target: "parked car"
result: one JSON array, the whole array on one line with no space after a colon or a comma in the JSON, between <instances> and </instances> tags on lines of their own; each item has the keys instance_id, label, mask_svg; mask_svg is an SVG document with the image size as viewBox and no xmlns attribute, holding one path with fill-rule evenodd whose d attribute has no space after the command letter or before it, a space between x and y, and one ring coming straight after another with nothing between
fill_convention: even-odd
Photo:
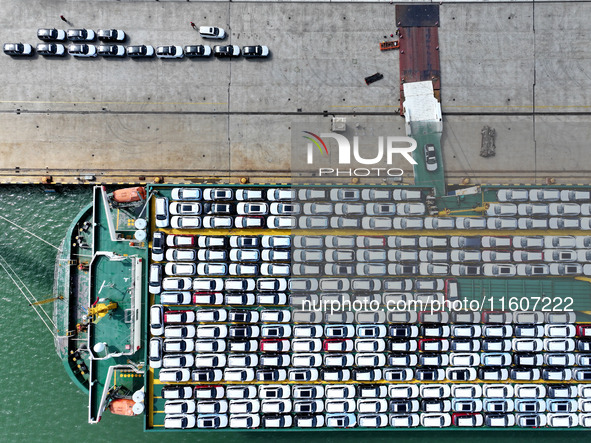
<instances>
[{"instance_id":1,"label":"parked car","mask_svg":"<svg viewBox=\"0 0 591 443\"><path fill-rule=\"evenodd\" d=\"M97 57L97 50L94 45L82 44L71 44L68 48L68 53L75 57Z\"/></svg>"},{"instance_id":2,"label":"parked car","mask_svg":"<svg viewBox=\"0 0 591 443\"><path fill-rule=\"evenodd\" d=\"M483 217L456 217L456 229L486 229L487 225L487 219Z\"/></svg>"},{"instance_id":3,"label":"parked car","mask_svg":"<svg viewBox=\"0 0 591 443\"><path fill-rule=\"evenodd\" d=\"M208 26L199 26L199 32L202 37L208 39L223 39L226 37L226 33L223 28Z\"/></svg>"},{"instance_id":4,"label":"parked car","mask_svg":"<svg viewBox=\"0 0 591 443\"><path fill-rule=\"evenodd\" d=\"M211 47L206 45L185 45L184 48L184 53L186 57L207 57L211 56L212 52Z\"/></svg>"},{"instance_id":5,"label":"parked car","mask_svg":"<svg viewBox=\"0 0 591 443\"><path fill-rule=\"evenodd\" d=\"M184 52L182 46L174 45L166 45L164 46L158 46L156 49L156 56L159 58L164 58L168 59L177 58L184 58Z\"/></svg>"},{"instance_id":6,"label":"parked car","mask_svg":"<svg viewBox=\"0 0 591 443\"><path fill-rule=\"evenodd\" d=\"M86 29L67 29L67 36L68 40L77 42L84 41L94 41L96 37L96 33L92 30Z\"/></svg>"},{"instance_id":7,"label":"parked car","mask_svg":"<svg viewBox=\"0 0 591 443\"><path fill-rule=\"evenodd\" d=\"M497 198L499 202L518 201L516 202L529 201L529 194L528 190L522 189L501 189L497 191Z\"/></svg>"},{"instance_id":8,"label":"parked car","mask_svg":"<svg viewBox=\"0 0 591 443\"><path fill-rule=\"evenodd\" d=\"M154 48L150 45L136 45L132 46L127 46L127 55L133 58L150 57L154 56Z\"/></svg>"},{"instance_id":9,"label":"parked car","mask_svg":"<svg viewBox=\"0 0 591 443\"><path fill-rule=\"evenodd\" d=\"M61 56L65 55L65 48L63 44L55 43L40 43L36 45L36 50L39 55L46 56Z\"/></svg>"},{"instance_id":10,"label":"parked car","mask_svg":"<svg viewBox=\"0 0 591 443\"><path fill-rule=\"evenodd\" d=\"M105 57L123 57L127 54L125 48L123 45L111 44L101 44L97 48L98 55Z\"/></svg>"},{"instance_id":11,"label":"parked car","mask_svg":"<svg viewBox=\"0 0 591 443\"><path fill-rule=\"evenodd\" d=\"M213 55L220 58L227 57L239 57L241 53L241 48L237 45L227 45L223 46L217 45L213 47Z\"/></svg>"},{"instance_id":12,"label":"parked car","mask_svg":"<svg viewBox=\"0 0 591 443\"><path fill-rule=\"evenodd\" d=\"M438 166L436 152L434 144L425 144L424 148L425 162L426 169L431 172L436 171Z\"/></svg>"},{"instance_id":13,"label":"parked car","mask_svg":"<svg viewBox=\"0 0 591 443\"><path fill-rule=\"evenodd\" d=\"M125 32L121 30L113 29L99 29L97 34L99 40L104 41L116 41L120 42L125 40L126 36Z\"/></svg>"},{"instance_id":14,"label":"parked car","mask_svg":"<svg viewBox=\"0 0 591 443\"><path fill-rule=\"evenodd\" d=\"M535 202L539 201L546 202L552 202L560 200L560 191L556 189L530 189L529 192L529 197L530 201Z\"/></svg>"},{"instance_id":15,"label":"parked car","mask_svg":"<svg viewBox=\"0 0 591 443\"><path fill-rule=\"evenodd\" d=\"M269 54L269 50L267 46L257 45L253 46L244 46L242 49L243 56L249 58L256 58L267 57Z\"/></svg>"},{"instance_id":16,"label":"parked car","mask_svg":"<svg viewBox=\"0 0 591 443\"><path fill-rule=\"evenodd\" d=\"M37 30L37 35L40 40L47 41L64 41L66 38L66 33L63 29L49 28L41 28Z\"/></svg>"}]
</instances>

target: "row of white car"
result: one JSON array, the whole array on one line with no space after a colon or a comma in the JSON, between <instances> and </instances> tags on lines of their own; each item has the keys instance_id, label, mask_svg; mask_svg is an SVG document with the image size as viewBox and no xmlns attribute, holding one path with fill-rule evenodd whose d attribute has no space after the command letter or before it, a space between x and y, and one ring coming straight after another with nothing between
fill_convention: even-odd
<instances>
[{"instance_id":1,"label":"row of white car","mask_svg":"<svg viewBox=\"0 0 591 443\"><path fill-rule=\"evenodd\" d=\"M250 189L238 188L209 188L194 187L190 188L172 188L171 193L172 200L189 201L198 201L202 199L206 201L272 201L292 201L296 202L307 201L327 201L338 202L347 201L352 202L361 200L374 202L409 201L420 201L424 199L425 195L424 191L417 189L400 188L396 189L352 187L346 188L323 187L313 188L290 187L278 188L254 188Z\"/></svg>"},{"instance_id":2,"label":"row of white car","mask_svg":"<svg viewBox=\"0 0 591 443\"><path fill-rule=\"evenodd\" d=\"M272 215L265 218L261 216L220 216L210 215L206 216L173 216L170 220L170 226L176 229L195 229L204 228L208 229L253 228L284 229L353 229L376 230L455 230L528 230L535 229L574 230L591 230L591 217L570 218L554 217L548 219L532 218L492 217L422 217L364 216L359 218L340 216L286 216ZM168 221L164 222L157 221L157 227L162 228L168 227Z\"/></svg>"},{"instance_id":3,"label":"row of white car","mask_svg":"<svg viewBox=\"0 0 591 443\"><path fill-rule=\"evenodd\" d=\"M388 397L393 400L419 398L433 399L454 397L459 398L503 398L510 399L545 398L580 398L591 399L591 384L507 384L483 383L423 384L419 383L407 384L360 384L319 384L293 385L289 384L257 385L197 385L193 386L181 385L169 385L162 387L161 393L164 400L193 399L201 400L232 399L286 399L290 398L295 400L310 399L384 398ZM513 408L505 411L511 412Z\"/></svg>"},{"instance_id":4,"label":"row of white car","mask_svg":"<svg viewBox=\"0 0 591 443\"><path fill-rule=\"evenodd\" d=\"M159 369L158 378L162 383L195 382L209 383L226 382L248 383L253 382L302 382L306 381L343 382L351 381L362 382L394 382L431 381L474 382L478 381L491 382L511 381L516 382L531 382L550 381L554 382L577 381L591 381L591 368L580 368L544 367L543 369L522 367L449 367L445 368L429 367L415 368L397 367L348 369L337 366L318 368L294 368L288 369L273 367L258 368L246 367L229 368L205 367L194 369L183 367ZM209 356L212 360L218 357Z\"/></svg>"},{"instance_id":5,"label":"row of white car","mask_svg":"<svg viewBox=\"0 0 591 443\"><path fill-rule=\"evenodd\" d=\"M550 413L546 414L534 413L513 414L509 413L432 413L426 412L420 414L416 413L404 414L370 414L334 413L307 415L284 415L232 414L228 415L224 414L196 415L175 415L165 416L164 428L179 429L187 429L195 427L209 429L218 429L228 427L236 429L271 428L289 428L293 426L297 428L350 428L354 427L369 428L380 428L390 426L394 428L408 428L420 426L425 428L460 427L509 427L534 428L547 427L556 428L591 427L591 414L561 413Z\"/></svg>"},{"instance_id":6,"label":"row of white car","mask_svg":"<svg viewBox=\"0 0 591 443\"><path fill-rule=\"evenodd\" d=\"M508 367L515 363L510 375L513 380L531 380L546 379L546 372L542 373L541 365L545 362L554 368L544 368L543 371L558 370L555 366L571 366L576 365L588 369L591 365L591 354L555 353L542 353L526 355L519 353L466 353L458 352L435 354L394 354L370 353L360 352L354 355L350 353L303 353L281 354L231 353L227 355L222 351L214 354L202 353L191 353L150 355L150 366L154 368L213 368L275 367L306 368L308 373L297 371L293 374L289 371L288 376L289 380L298 380L298 374L302 377L299 381L315 381L319 379L319 371L311 368L330 367L355 367L360 368L374 367L381 369L408 367L411 380L413 368L420 372L423 368L431 371L437 368L445 379L444 369L466 369L481 366L496 367ZM569 379L573 378L570 367L559 371L568 371ZM366 344L372 340L367 340L363 345L363 349L367 348ZM377 373L378 378L383 379L384 374ZM299 343L294 342L291 346L296 347ZM198 341L197 349L203 344ZM358 341L356 348L361 348ZM447 374L449 379L454 379Z\"/></svg>"},{"instance_id":7,"label":"row of white car","mask_svg":"<svg viewBox=\"0 0 591 443\"><path fill-rule=\"evenodd\" d=\"M591 202L591 191L582 189L563 189L563 190L547 188L539 188L537 189L501 189L497 190L497 198L499 202L525 202L529 201L534 202L556 202L560 201L565 202Z\"/></svg>"}]
</instances>

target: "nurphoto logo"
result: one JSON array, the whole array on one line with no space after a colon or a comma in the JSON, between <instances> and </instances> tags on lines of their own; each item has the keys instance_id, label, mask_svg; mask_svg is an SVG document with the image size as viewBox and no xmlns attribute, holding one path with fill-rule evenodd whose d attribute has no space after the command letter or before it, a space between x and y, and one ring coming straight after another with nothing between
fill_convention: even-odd
<instances>
[{"instance_id":1,"label":"nurphoto logo","mask_svg":"<svg viewBox=\"0 0 591 443\"><path fill-rule=\"evenodd\" d=\"M314 164L315 156L328 157L329 153L325 139L332 138L337 142L338 148L337 157L339 167L320 167L318 171L320 176L332 175L337 176L367 176L371 175L382 176L403 176L403 170L395 167L391 169L395 155L399 155L412 165L417 165L411 154L417 148L417 143L413 138L404 136L377 136L377 152L370 157L362 155L358 136L352 136L352 150L350 140L342 134L330 132L318 135L309 131L303 131L303 138L307 140L306 161L308 165ZM375 167L349 168L340 167L352 164L352 158L357 164ZM375 166L386 163L382 168Z\"/></svg>"}]
</instances>

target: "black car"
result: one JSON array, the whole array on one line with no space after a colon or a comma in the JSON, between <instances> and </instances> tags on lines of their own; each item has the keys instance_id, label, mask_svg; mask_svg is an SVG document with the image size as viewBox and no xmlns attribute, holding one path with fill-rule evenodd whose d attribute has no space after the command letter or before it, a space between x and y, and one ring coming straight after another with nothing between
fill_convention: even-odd
<instances>
[{"instance_id":1,"label":"black car","mask_svg":"<svg viewBox=\"0 0 591 443\"><path fill-rule=\"evenodd\" d=\"M207 57L211 56L212 52L211 48L209 46L199 45L188 45L184 47L185 57Z\"/></svg>"},{"instance_id":2,"label":"black car","mask_svg":"<svg viewBox=\"0 0 591 443\"><path fill-rule=\"evenodd\" d=\"M252 313L249 311L243 311L231 310L229 313L229 321L232 322L251 322L253 317L252 318Z\"/></svg>"},{"instance_id":3,"label":"black car","mask_svg":"<svg viewBox=\"0 0 591 443\"><path fill-rule=\"evenodd\" d=\"M64 30L60 30L53 28L40 28L37 33L38 39L45 41L64 41L66 38L66 34Z\"/></svg>"},{"instance_id":4,"label":"black car","mask_svg":"<svg viewBox=\"0 0 591 443\"><path fill-rule=\"evenodd\" d=\"M422 381L435 381L443 379L443 369L435 368L418 368L415 372L415 379Z\"/></svg>"},{"instance_id":5,"label":"black car","mask_svg":"<svg viewBox=\"0 0 591 443\"><path fill-rule=\"evenodd\" d=\"M256 371L256 379L259 381L279 381L281 377L279 376L281 375L280 370L276 369L266 369L264 370L260 369Z\"/></svg>"},{"instance_id":6,"label":"black car","mask_svg":"<svg viewBox=\"0 0 591 443\"><path fill-rule=\"evenodd\" d=\"M60 44L52 43L41 43L36 45L36 50L39 55L46 56L62 56L66 53L64 45Z\"/></svg>"},{"instance_id":7,"label":"black car","mask_svg":"<svg viewBox=\"0 0 591 443\"><path fill-rule=\"evenodd\" d=\"M393 325L395 326L390 326L388 335L391 337L412 337L418 335L418 328L414 327L413 329L412 325Z\"/></svg>"},{"instance_id":8,"label":"black car","mask_svg":"<svg viewBox=\"0 0 591 443\"><path fill-rule=\"evenodd\" d=\"M204 207L204 213L210 215L229 215L233 213L233 207L231 204L223 203L205 203L203 207Z\"/></svg>"},{"instance_id":9,"label":"black car","mask_svg":"<svg viewBox=\"0 0 591 443\"><path fill-rule=\"evenodd\" d=\"M193 381L204 382L211 382L215 380L215 374L213 369L204 369L200 370L193 370L192 375L192 379Z\"/></svg>"},{"instance_id":10,"label":"black car","mask_svg":"<svg viewBox=\"0 0 591 443\"><path fill-rule=\"evenodd\" d=\"M93 30L81 29L69 29L67 32L67 36L68 40L73 41L91 41L95 40L96 36L95 32Z\"/></svg>"},{"instance_id":11,"label":"black car","mask_svg":"<svg viewBox=\"0 0 591 443\"><path fill-rule=\"evenodd\" d=\"M401 400L391 400L389 406L390 412L395 413L405 413L414 412L415 409L411 400L399 399Z\"/></svg>"},{"instance_id":12,"label":"black car","mask_svg":"<svg viewBox=\"0 0 591 443\"><path fill-rule=\"evenodd\" d=\"M267 46L255 45L257 46L244 46L242 50L243 56L248 58L263 57L267 57L269 54L269 50Z\"/></svg>"},{"instance_id":13,"label":"black car","mask_svg":"<svg viewBox=\"0 0 591 443\"><path fill-rule=\"evenodd\" d=\"M215 45L213 49L214 56L219 57L236 57L240 56L241 52L240 47L236 45L224 45L226 46Z\"/></svg>"},{"instance_id":14,"label":"black car","mask_svg":"<svg viewBox=\"0 0 591 443\"><path fill-rule=\"evenodd\" d=\"M229 337L232 338L250 338L253 334L253 330L251 326L231 326L229 332Z\"/></svg>"},{"instance_id":15,"label":"black car","mask_svg":"<svg viewBox=\"0 0 591 443\"><path fill-rule=\"evenodd\" d=\"M100 45L97 47L98 55L106 57L124 57L126 54L125 47L121 45L108 44L106 45Z\"/></svg>"}]
</instances>

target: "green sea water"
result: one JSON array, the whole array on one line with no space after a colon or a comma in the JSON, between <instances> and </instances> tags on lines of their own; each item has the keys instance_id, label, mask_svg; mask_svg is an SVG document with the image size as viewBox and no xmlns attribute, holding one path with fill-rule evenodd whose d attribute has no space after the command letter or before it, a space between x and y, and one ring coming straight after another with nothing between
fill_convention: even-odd
<instances>
[{"instance_id":1,"label":"green sea water","mask_svg":"<svg viewBox=\"0 0 591 443\"><path fill-rule=\"evenodd\" d=\"M277 441L337 443L370 442L446 442L468 441L481 443L507 441L534 442L581 442L589 439L591 431L521 431L512 429L505 431L408 431L386 432L367 431L279 432L204 432L200 433L168 432L143 433L143 418L118 417L106 413L98 425L87 425L87 396L77 389L67 376L55 351L52 337L6 273L0 268L0 442L163 442L242 442L265 443ZM81 187L67 187L55 194L45 194L40 187L1 186L0 191L0 215L29 230L56 246L61 242L66 228L78 211L90 201L91 189ZM0 219L0 255L39 300L50 297L52 292L54 264L56 250Z\"/></svg>"}]
</instances>

